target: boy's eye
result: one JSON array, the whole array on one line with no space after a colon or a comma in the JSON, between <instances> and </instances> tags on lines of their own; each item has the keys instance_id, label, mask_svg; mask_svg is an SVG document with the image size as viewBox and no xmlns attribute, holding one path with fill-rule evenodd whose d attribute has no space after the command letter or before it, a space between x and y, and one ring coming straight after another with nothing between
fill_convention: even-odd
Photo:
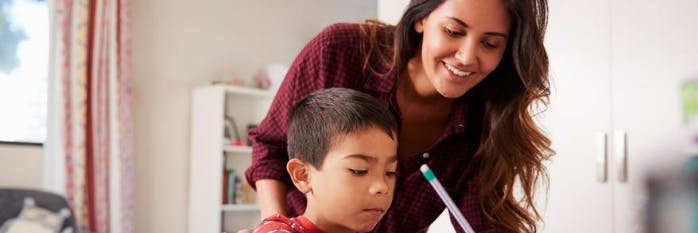
<instances>
[{"instance_id":1,"label":"boy's eye","mask_svg":"<svg viewBox=\"0 0 698 233\"><path fill-rule=\"evenodd\" d=\"M366 170L350 169L349 169L354 175L361 176L366 174L369 172Z\"/></svg>"},{"instance_id":2,"label":"boy's eye","mask_svg":"<svg viewBox=\"0 0 698 233\"><path fill-rule=\"evenodd\" d=\"M386 176L390 177L394 177L398 174L394 171L388 171L387 173L386 171Z\"/></svg>"}]
</instances>

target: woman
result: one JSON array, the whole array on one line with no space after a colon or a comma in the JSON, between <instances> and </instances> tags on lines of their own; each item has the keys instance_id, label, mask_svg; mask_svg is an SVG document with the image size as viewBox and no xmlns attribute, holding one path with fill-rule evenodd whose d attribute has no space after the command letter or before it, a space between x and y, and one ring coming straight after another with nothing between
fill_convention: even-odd
<instances>
[{"instance_id":1,"label":"woman","mask_svg":"<svg viewBox=\"0 0 698 233\"><path fill-rule=\"evenodd\" d=\"M246 173L247 181L256 187L263 217L279 214L290 216L300 215L305 207L305 197L292 186L284 168L287 161L285 126L288 110L294 103L315 90L333 87L347 87L370 94L380 100L395 114L400 123L398 155L400 159L397 183L393 205L373 232L423 232L446 207L421 176L418 167L426 162L437 175L476 232L535 232L540 216L534 205L535 184L548 176L542 163L553 154L548 139L536 126L529 111L535 102L547 100L549 93L547 74L548 62L543 40L547 19L547 0L510 0L488 1L466 0L412 0L398 24L393 26L372 22L365 24L337 24L327 28L305 46L292 65L266 117L250 135L254 142L253 163Z\"/></svg>"}]
</instances>

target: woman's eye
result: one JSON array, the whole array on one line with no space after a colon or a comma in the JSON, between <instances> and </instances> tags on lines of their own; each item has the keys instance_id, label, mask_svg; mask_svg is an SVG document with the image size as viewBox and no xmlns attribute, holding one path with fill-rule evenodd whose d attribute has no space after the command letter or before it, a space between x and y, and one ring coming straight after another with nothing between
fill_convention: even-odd
<instances>
[{"instance_id":1,"label":"woman's eye","mask_svg":"<svg viewBox=\"0 0 698 233\"><path fill-rule=\"evenodd\" d=\"M369 172L366 170L361 170L353 169L349 169L354 175L361 176L366 174Z\"/></svg>"},{"instance_id":2,"label":"woman's eye","mask_svg":"<svg viewBox=\"0 0 698 233\"><path fill-rule=\"evenodd\" d=\"M496 49L498 46L496 44L488 42L484 41L486 42L482 42L483 46L489 49Z\"/></svg>"},{"instance_id":3,"label":"woman's eye","mask_svg":"<svg viewBox=\"0 0 698 233\"><path fill-rule=\"evenodd\" d=\"M398 174L394 171L388 171L387 173L386 171L386 176L390 177L394 177Z\"/></svg>"},{"instance_id":4,"label":"woman's eye","mask_svg":"<svg viewBox=\"0 0 698 233\"><path fill-rule=\"evenodd\" d=\"M462 32L454 31L456 30L451 30L450 28L446 27L444 29L445 33L452 37L456 37L464 35Z\"/></svg>"}]
</instances>

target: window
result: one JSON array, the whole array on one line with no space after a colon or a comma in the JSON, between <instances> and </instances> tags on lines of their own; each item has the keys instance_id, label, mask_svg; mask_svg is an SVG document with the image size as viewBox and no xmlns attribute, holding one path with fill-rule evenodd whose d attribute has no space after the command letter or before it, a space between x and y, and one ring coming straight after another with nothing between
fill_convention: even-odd
<instances>
[{"instance_id":1,"label":"window","mask_svg":"<svg viewBox=\"0 0 698 233\"><path fill-rule=\"evenodd\" d=\"M48 8L45 0L0 0L0 141L5 142L34 143L43 143L46 136L46 120L49 44L49 29Z\"/></svg>"}]
</instances>

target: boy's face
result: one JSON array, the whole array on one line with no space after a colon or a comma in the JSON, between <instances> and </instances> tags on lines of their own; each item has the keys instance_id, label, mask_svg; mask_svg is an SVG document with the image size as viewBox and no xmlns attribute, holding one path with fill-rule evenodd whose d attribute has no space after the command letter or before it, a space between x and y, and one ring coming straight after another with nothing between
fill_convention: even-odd
<instances>
[{"instance_id":1,"label":"boy's face","mask_svg":"<svg viewBox=\"0 0 698 233\"><path fill-rule=\"evenodd\" d=\"M393 139L382 130L375 127L370 127L351 134L340 136L328 152L320 169L307 164L308 172L308 189L304 190L308 199L308 204L305 215L319 227L326 232L368 232L375 226L388 209L392 201L396 179L397 159L397 140Z\"/></svg>"}]
</instances>

